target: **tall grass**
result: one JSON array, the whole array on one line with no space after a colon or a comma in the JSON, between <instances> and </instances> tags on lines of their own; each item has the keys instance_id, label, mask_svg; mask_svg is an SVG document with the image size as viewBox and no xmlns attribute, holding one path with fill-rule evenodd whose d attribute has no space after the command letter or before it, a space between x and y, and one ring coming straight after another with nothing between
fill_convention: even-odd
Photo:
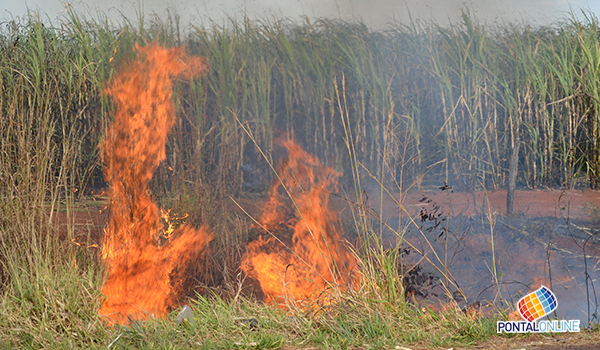
<instances>
[{"instance_id":1,"label":"tall grass","mask_svg":"<svg viewBox=\"0 0 600 350\"><path fill-rule=\"evenodd\" d=\"M1 314L6 315L0 322L3 339L10 339L7 330L13 336L17 333L24 346L37 347L45 343L62 343L65 336L74 347L78 342L71 334L78 334L83 342L97 321L95 315L98 299L99 268L94 268L94 255L71 244L75 238L73 208L75 193L82 190L90 178L97 160L95 146L102 128L102 117L95 113L103 110L98 91L102 79L98 74L97 57L90 57L85 43L76 39L86 39L77 32L76 17L72 25L72 32L63 32L46 26L32 13L26 23L7 23L1 37L2 59L0 66L1 105L0 132L0 271ZM59 232L59 212L64 215L67 229Z\"/></svg>"},{"instance_id":2,"label":"tall grass","mask_svg":"<svg viewBox=\"0 0 600 350\"><path fill-rule=\"evenodd\" d=\"M49 121L59 128L68 121L58 118L57 109L76 113L86 107L76 127L86 133L77 152L79 178L101 182L101 172L88 167L98 160L97 143L110 116L110 103L101 92L102 86L133 53L133 44L157 40L170 47L185 44L191 53L207 57L212 69L203 78L178 85L175 98L181 117L169 146L169 159L160 172L158 183L202 183L216 186L222 195L239 192L244 181L241 169L243 164L264 164L234 119L234 114L252 130L261 147L270 150L274 135L286 132L303 141L308 150L350 175L339 112L335 107L335 86L345 79L349 122L353 127L357 157L379 177L382 170L390 173L390 179L398 178L400 156L414 160L402 170L406 179L424 178L425 184L442 180L467 189L481 184L488 188L506 187L508 160L518 133L524 146L519 158L519 184L532 188L543 186L575 186L582 177L595 188L599 169L597 120L599 43L596 35L597 19L590 13L581 21L569 19L553 27L510 26L486 28L466 11L461 22L447 27L432 25L391 25L387 31L373 31L359 23L322 20L300 24L283 21L263 22L245 21L191 28L183 35L176 17L133 24L127 21L117 27L106 19L87 19L72 11L57 28L32 16L20 23L4 23L2 35L2 59L7 87L2 90L2 103L8 107L11 96L51 88L43 79L53 79L56 87L46 98L53 109ZM30 87L21 92L15 91L16 79L26 79ZM39 23L39 32L29 29Z\"/></svg>"},{"instance_id":3,"label":"tall grass","mask_svg":"<svg viewBox=\"0 0 600 350\"><path fill-rule=\"evenodd\" d=\"M179 139L178 150L194 149L200 173L193 175L215 185L222 191L236 192L242 187L241 164L262 162L232 119L234 115L249 125L261 147L270 150L273 135L286 132L305 142L307 149L347 174L351 174L339 112L335 107L335 86L345 80L349 123L353 128L357 157L378 176L386 170L392 179L399 178L400 158L413 159L403 170L407 181L424 178L425 184L444 180L466 190L481 185L494 189L506 187L509 158L518 134L524 146L519 158L518 183L529 188L583 185L582 178L595 188L598 168L596 105L598 101L594 67L598 58L597 22L590 13L584 21L569 19L555 27L534 28L523 26L486 28L466 11L462 22L449 27L396 25L385 31L372 31L363 24L323 20L298 25L283 21L230 23L226 26L194 27L185 42L192 52L207 57L212 66L209 74L180 93L189 103L183 113L188 116L190 138Z\"/></svg>"}]
</instances>

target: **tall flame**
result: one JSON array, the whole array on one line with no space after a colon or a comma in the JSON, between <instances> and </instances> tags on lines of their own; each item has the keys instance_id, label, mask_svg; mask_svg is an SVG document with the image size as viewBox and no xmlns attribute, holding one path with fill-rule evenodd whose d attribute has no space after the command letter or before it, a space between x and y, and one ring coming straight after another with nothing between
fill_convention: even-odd
<instances>
[{"instance_id":1,"label":"tall flame","mask_svg":"<svg viewBox=\"0 0 600 350\"><path fill-rule=\"evenodd\" d=\"M288 157L279 167L277 172L279 179L273 183L270 193L270 199L265 206L259 221L261 226L271 233L262 236L248 245L241 267L246 274L260 283L266 302L282 304L287 301L300 302L317 299L332 286L343 287L351 283L351 274L357 265L355 259L342 243L339 220L330 203L330 194L326 191L334 189L341 174L330 168L323 165L318 158L305 152L300 146L291 140L279 139L278 144L287 149Z\"/></svg>"},{"instance_id":2,"label":"tall flame","mask_svg":"<svg viewBox=\"0 0 600 350\"><path fill-rule=\"evenodd\" d=\"M102 254L108 268L107 279L102 291L106 299L98 312L111 318L112 322L123 323L129 318L146 318L148 313L158 316L164 315L176 301L177 285L179 281L172 281L173 269L200 255L213 236L205 229L185 226L167 235L161 235L161 225L158 207L152 200L148 191L149 182L160 163L166 158L165 147L168 135L174 123L174 110L171 101L173 87L172 78L179 76L189 78L200 75L207 65L202 58L188 56L182 48L165 49L156 44L151 44L145 47L135 46L137 58L122 71L105 91L113 97L116 108L114 120L108 131L103 144L105 160L105 176L112 190L111 216L103 243Z\"/></svg>"}]
</instances>

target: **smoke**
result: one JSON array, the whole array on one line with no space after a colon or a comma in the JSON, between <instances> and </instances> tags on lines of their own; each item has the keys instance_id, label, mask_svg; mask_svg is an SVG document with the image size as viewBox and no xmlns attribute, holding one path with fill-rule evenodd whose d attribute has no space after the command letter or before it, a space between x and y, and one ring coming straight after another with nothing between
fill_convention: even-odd
<instances>
[{"instance_id":1,"label":"smoke","mask_svg":"<svg viewBox=\"0 0 600 350\"><path fill-rule=\"evenodd\" d=\"M312 20L323 17L350 20L360 20L374 28L384 28L387 22L395 21L406 24L412 19L427 22L435 22L443 25L457 22L465 8L469 8L476 19L487 24L499 24L509 22L523 22L536 25L547 25L567 16L571 10L577 14L581 8L594 13L600 13L600 3L594 1L542 0L481 0L477 1L451 0L318 0L292 0L288 1L268 0L204 0L200 1L184 0L149 0L131 1L109 0L100 2L93 0L76 0L72 2L61 0L33 0L26 2L5 2L1 8L4 20L25 15L27 9L39 11L53 20L64 12L67 7L73 7L76 11L95 15L99 12L105 13L111 20L119 22L123 16L134 22L142 15L146 19L156 16L164 18L170 14L178 14L184 27L190 23L198 25L214 22L219 24L230 18L241 19L247 14L250 18L261 19L286 18L300 20L306 17Z\"/></svg>"}]
</instances>

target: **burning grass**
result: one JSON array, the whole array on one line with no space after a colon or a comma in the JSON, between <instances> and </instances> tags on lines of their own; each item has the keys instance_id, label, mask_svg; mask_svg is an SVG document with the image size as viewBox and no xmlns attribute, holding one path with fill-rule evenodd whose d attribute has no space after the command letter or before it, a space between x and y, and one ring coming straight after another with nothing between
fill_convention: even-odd
<instances>
[{"instance_id":1,"label":"burning grass","mask_svg":"<svg viewBox=\"0 0 600 350\"><path fill-rule=\"evenodd\" d=\"M152 200L148 191L148 185L158 166L165 158L165 145L175 119L171 98L173 89L171 79L177 76L191 77L200 74L206 67L204 60L187 56L182 49L164 49L154 43L142 48L136 45L138 58L124 68L107 90L114 99L116 106L115 120L109 129L103 145L106 165L106 177L111 189L111 215L102 247L102 255L108 266L107 278L102 291L106 298L99 312L118 323L128 323L130 318L144 318L148 313L159 317L164 315L168 307L175 306L179 286L182 281L174 280L172 274L175 267L184 268L188 261L193 261L207 249L207 244L213 238L206 227L196 228L185 226L165 232L160 230L159 209Z\"/></svg>"},{"instance_id":2,"label":"burning grass","mask_svg":"<svg viewBox=\"0 0 600 350\"><path fill-rule=\"evenodd\" d=\"M510 236L494 239L494 215L481 216L483 233L467 247L462 240L467 230L434 223L431 231L417 220L438 216L409 214L401 204L407 188L442 178L467 188L503 186L506 161L518 137L526 146L520 157L520 184L533 187L543 184L574 185L584 175L595 187L598 172L595 80L588 77L597 42L595 18L566 24L564 30L542 32L507 27L492 38L467 15L460 27L423 29L402 27L376 34L364 26L324 21L302 25L234 23L231 28L193 29L185 43L192 56L184 54L174 24L115 28L106 21L85 20L72 12L60 30L44 25L33 15L26 24L10 23L2 34L0 151L0 315L0 347L127 348L179 347L220 348L341 347L381 348L399 345L450 346L480 341L494 331L494 319L458 306L457 299L464 298L459 277L452 275L452 247L480 250L494 287L506 286L501 267L512 257L494 253ZM112 189L111 216L100 253L89 236L76 233L74 214L93 184L103 185L102 174ZM229 195L240 195L242 189L267 187L271 176L270 196L251 228L251 218L228 211ZM389 184L399 189L397 230L383 218L383 198ZM161 227L158 202L190 215L187 224ZM371 208L361 179L375 177L381 197L380 213ZM339 197L354 185L347 218L332 206L332 193ZM194 323L174 324L174 315L183 301L193 305ZM273 166L271 148L275 142L287 152L273 176L261 170ZM267 303L256 302L246 281L252 279ZM441 306L421 299L432 294L428 284L436 284ZM104 137L104 173L98 170L100 137ZM304 143L306 151L290 138L274 139L282 129ZM347 245L346 227L353 227L357 248ZM548 264L560 261L557 254L548 249ZM205 56L212 69L200 76L206 62L198 57ZM421 290L407 284L412 281L426 285ZM539 261L525 261L539 270ZM405 260L408 250L417 261Z\"/></svg>"},{"instance_id":3,"label":"burning grass","mask_svg":"<svg viewBox=\"0 0 600 350\"><path fill-rule=\"evenodd\" d=\"M331 289L344 289L352 285L352 274L357 274L357 262L344 240L339 219L331 205L329 191L335 191L340 174L322 164L319 159L307 153L294 141L282 138L278 142L288 153L287 157L281 161L277 171L278 177L271 188L269 201L265 204L262 213L255 226L264 232L259 238L248 245L247 252L242 259L241 269L251 278L259 282L261 290L267 302L286 305L327 299L327 291Z\"/></svg>"}]
</instances>

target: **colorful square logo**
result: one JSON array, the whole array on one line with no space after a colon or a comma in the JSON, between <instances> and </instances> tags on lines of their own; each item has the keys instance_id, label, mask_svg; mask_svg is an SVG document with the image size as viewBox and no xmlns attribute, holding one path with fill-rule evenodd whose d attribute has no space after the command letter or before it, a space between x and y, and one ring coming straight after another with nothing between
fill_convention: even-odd
<instances>
[{"instance_id":1,"label":"colorful square logo","mask_svg":"<svg viewBox=\"0 0 600 350\"><path fill-rule=\"evenodd\" d=\"M517 305L518 311L525 320L532 322L554 311L557 307L557 300L555 295L546 287L542 285L539 289L527 295L520 299Z\"/></svg>"}]
</instances>

